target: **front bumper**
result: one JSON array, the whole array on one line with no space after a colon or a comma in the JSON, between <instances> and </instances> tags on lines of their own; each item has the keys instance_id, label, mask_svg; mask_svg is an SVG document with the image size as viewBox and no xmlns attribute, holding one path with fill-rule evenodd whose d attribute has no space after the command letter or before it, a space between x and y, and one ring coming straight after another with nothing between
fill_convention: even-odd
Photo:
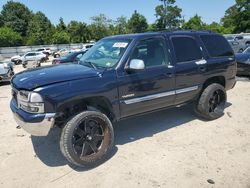
<instances>
[{"instance_id":1,"label":"front bumper","mask_svg":"<svg viewBox=\"0 0 250 188\"><path fill-rule=\"evenodd\" d=\"M17 105L14 99L12 99L10 106L14 116L14 118L18 125L20 125L24 130L32 135L37 136L47 136L50 130L54 125L54 121L55 113L36 114L32 114L25 112L17 107Z\"/></svg>"}]
</instances>

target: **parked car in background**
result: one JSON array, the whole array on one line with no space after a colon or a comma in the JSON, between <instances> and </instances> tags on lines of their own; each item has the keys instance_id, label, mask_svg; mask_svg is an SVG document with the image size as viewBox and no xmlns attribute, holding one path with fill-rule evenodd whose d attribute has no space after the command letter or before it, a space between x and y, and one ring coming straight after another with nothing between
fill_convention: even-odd
<instances>
[{"instance_id":1,"label":"parked car in background","mask_svg":"<svg viewBox=\"0 0 250 188\"><path fill-rule=\"evenodd\" d=\"M23 55L20 59L24 68L26 68L28 61L35 61L39 63L45 62L47 59L47 55L42 52L30 52L26 53L24 56Z\"/></svg>"},{"instance_id":2,"label":"parked car in background","mask_svg":"<svg viewBox=\"0 0 250 188\"><path fill-rule=\"evenodd\" d=\"M94 46L95 43L90 43L88 44L84 44L81 50L83 51L87 51L89 49L93 46Z\"/></svg>"},{"instance_id":3,"label":"parked car in background","mask_svg":"<svg viewBox=\"0 0 250 188\"><path fill-rule=\"evenodd\" d=\"M0 61L4 61L4 57L0 54Z\"/></svg>"},{"instance_id":4,"label":"parked car in background","mask_svg":"<svg viewBox=\"0 0 250 188\"><path fill-rule=\"evenodd\" d=\"M10 81L12 77L14 74L13 64L10 62L0 62L0 82L9 81Z\"/></svg>"},{"instance_id":5,"label":"parked car in background","mask_svg":"<svg viewBox=\"0 0 250 188\"><path fill-rule=\"evenodd\" d=\"M68 52L70 53L79 52L83 50L79 48L74 48L76 49L72 49Z\"/></svg>"},{"instance_id":6,"label":"parked car in background","mask_svg":"<svg viewBox=\"0 0 250 188\"><path fill-rule=\"evenodd\" d=\"M56 58L58 58L65 55L69 53L71 51L69 49L63 48L65 49L60 49L60 50L53 53L53 57Z\"/></svg>"},{"instance_id":7,"label":"parked car in background","mask_svg":"<svg viewBox=\"0 0 250 188\"><path fill-rule=\"evenodd\" d=\"M241 36L237 36L236 35L235 40L243 44L245 44L245 46L249 46L250 44L250 35L239 35Z\"/></svg>"},{"instance_id":8,"label":"parked car in background","mask_svg":"<svg viewBox=\"0 0 250 188\"><path fill-rule=\"evenodd\" d=\"M42 52L48 56L52 54L51 50L49 49L51 48L42 48L35 50L38 52Z\"/></svg>"},{"instance_id":9,"label":"parked car in background","mask_svg":"<svg viewBox=\"0 0 250 188\"><path fill-rule=\"evenodd\" d=\"M234 56L236 56L237 66L237 75L240 76L246 76L250 78L250 45L248 48L243 51L243 53L238 53Z\"/></svg>"},{"instance_id":10,"label":"parked car in background","mask_svg":"<svg viewBox=\"0 0 250 188\"><path fill-rule=\"evenodd\" d=\"M27 63L27 61L37 61L41 62L41 63L46 61L47 59L47 55L42 52L39 52L35 51L33 52L29 52L23 55L16 55L12 57L11 58L11 62L15 63L17 66L17 64L21 64L21 63L25 66Z\"/></svg>"},{"instance_id":11,"label":"parked car in background","mask_svg":"<svg viewBox=\"0 0 250 188\"><path fill-rule=\"evenodd\" d=\"M12 62L17 65L22 63L21 57L25 54L19 54L21 55L16 55L11 57L11 62Z\"/></svg>"},{"instance_id":12,"label":"parked car in background","mask_svg":"<svg viewBox=\"0 0 250 188\"><path fill-rule=\"evenodd\" d=\"M54 65L56 64L71 63L77 63L80 59L82 56L86 51L81 51L77 52L73 52L66 55L60 58L57 58L52 61L53 66Z\"/></svg>"},{"instance_id":13,"label":"parked car in background","mask_svg":"<svg viewBox=\"0 0 250 188\"><path fill-rule=\"evenodd\" d=\"M244 36L240 35L238 36L226 36L226 38L232 47L235 53L242 52L250 45L250 36Z\"/></svg>"}]
</instances>

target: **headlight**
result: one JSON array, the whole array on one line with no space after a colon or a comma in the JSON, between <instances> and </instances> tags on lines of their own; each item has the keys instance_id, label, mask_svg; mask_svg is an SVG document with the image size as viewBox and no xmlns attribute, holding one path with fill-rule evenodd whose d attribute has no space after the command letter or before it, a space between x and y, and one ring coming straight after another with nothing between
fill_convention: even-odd
<instances>
[{"instance_id":1,"label":"headlight","mask_svg":"<svg viewBox=\"0 0 250 188\"><path fill-rule=\"evenodd\" d=\"M44 113L44 104L42 96L39 94L34 92L24 91L19 91L17 97L17 101L19 108L20 108L25 111L31 113Z\"/></svg>"}]
</instances>

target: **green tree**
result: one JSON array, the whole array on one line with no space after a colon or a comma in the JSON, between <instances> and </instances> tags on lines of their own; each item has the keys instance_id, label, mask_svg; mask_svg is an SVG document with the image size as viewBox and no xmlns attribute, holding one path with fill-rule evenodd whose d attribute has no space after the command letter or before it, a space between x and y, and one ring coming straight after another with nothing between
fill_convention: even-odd
<instances>
[{"instance_id":1,"label":"green tree","mask_svg":"<svg viewBox=\"0 0 250 188\"><path fill-rule=\"evenodd\" d=\"M1 28L4 24L2 15L0 13L0 26Z\"/></svg>"},{"instance_id":2,"label":"green tree","mask_svg":"<svg viewBox=\"0 0 250 188\"><path fill-rule=\"evenodd\" d=\"M52 43L55 44L66 44L70 43L70 37L68 33L64 31L61 31L54 33L52 37Z\"/></svg>"},{"instance_id":3,"label":"green tree","mask_svg":"<svg viewBox=\"0 0 250 188\"><path fill-rule=\"evenodd\" d=\"M75 43L82 43L88 41L90 39L90 35L88 29L87 24L83 23L83 22L72 21L68 24L67 29L70 36L70 42Z\"/></svg>"},{"instance_id":4,"label":"green tree","mask_svg":"<svg viewBox=\"0 0 250 188\"><path fill-rule=\"evenodd\" d=\"M250 0L236 0L236 4L231 7L226 11L225 15L222 19L223 26L232 32L236 33L245 32L250 32Z\"/></svg>"},{"instance_id":5,"label":"green tree","mask_svg":"<svg viewBox=\"0 0 250 188\"><path fill-rule=\"evenodd\" d=\"M27 41L27 45L35 45L48 44L50 40L51 33L51 29L52 25L49 19L41 12L37 12L33 17L31 21L29 22L28 29L27 33L28 33Z\"/></svg>"},{"instance_id":6,"label":"green tree","mask_svg":"<svg viewBox=\"0 0 250 188\"><path fill-rule=\"evenodd\" d=\"M61 16L59 19L59 23L56 28L57 28L58 31L66 31L67 27L64 22L63 18Z\"/></svg>"},{"instance_id":7,"label":"green tree","mask_svg":"<svg viewBox=\"0 0 250 188\"><path fill-rule=\"evenodd\" d=\"M19 33L18 33L14 31L10 28L6 27L1 27L0 30L0 47L6 47L17 46L22 45L22 38Z\"/></svg>"},{"instance_id":8,"label":"green tree","mask_svg":"<svg viewBox=\"0 0 250 188\"><path fill-rule=\"evenodd\" d=\"M32 17L32 13L24 4L17 2L9 1L4 5L3 5L1 13L2 15L2 19L4 26L11 28L15 31L21 34L21 36L26 36L27 34L27 32L28 24Z\"/></svg>"},{"instance_id":9,"label":"green tree","mask_svg":"<svg viewBox=\"0 0 250 188\"><path fill-rule=\"evenodd\" d=\"M128 29L127 28L128 24L127 22L127 18L123 16L119 17L118 17L115 22L115 34L124 34L128 33Z\"/></svg>"},{"instance_id":10,"label":"green tree","mask_svg":"<svg viewBox=\"0 0 250 188\"><path fill-rule=\"evenodd\" d=\"M91 19L92 21L91 25L89 27L90 33L91 31L92 39L98 40L102 38L112 34L111 29L110 31L110 27L112 24L112 20L105 16L104 14L100 14L100 15L92 17Z\"/></svg>"},{"instance_id":11,"label":"green tree","mask_svg":"<svg viewBox=\"0 0 250 188\"><path fill-rule=\"evenodd\" d=\"M202 21L201 17L196 14L196 15L192 17L185 23L184 24L182 28L184 29L195 30L205 30L206 28L206 24Z\"/></svg>"},{"instance_id":12,"label":"green tree","mask_svg":"<svg viewBox=\"0 0 250 188\"><path fill-rule=\"evenodd\" d=\"M156 22L156 26L159 30L166 29L172 29L179 28L181 23L182 19L181 15L182 9L175 5L174 5L176 1L174 0L159 0L163 3L162 5L158 5L155 9L156 14L155 15L157 19Z\"/></svg>"},{"instance_id":13,"label":"green tree","mask_svg":"<svg viewBox=\"0 0 250 188\"><path fill-rule=\"evenodd\" d=\"M147 31L148 25L146 18L142 15L140 14L135 10L131 17L128 21L128 30L129 28L130 32L135 33L139 33Z\"/></svg>"},{"instance_id":14,"label":"green tree","mask_svg":"<svg viewBox=\"0 0 250 188\"><path fill-rule=\"evenodd\" d=\"M225 28L220 24L216 22L212 22L212 23L206 26L206 29L212 31L223 34L228 34L231 32Z\"/></svg>"}]
</instances>

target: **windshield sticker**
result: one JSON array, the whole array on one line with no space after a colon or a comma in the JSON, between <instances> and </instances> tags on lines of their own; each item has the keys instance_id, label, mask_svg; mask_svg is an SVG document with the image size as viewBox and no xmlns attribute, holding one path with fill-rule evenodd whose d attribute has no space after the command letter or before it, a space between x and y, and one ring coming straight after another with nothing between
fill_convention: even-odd
<instances>
[{"instance_id":1,"label":"windshield sticker","mask_svg":"<svg viewBox=\"0 0 250 188\"><path fill-rule=\"evenodd\" d=\"M120 48L126 48L128 44L129 43L123 42L116 42L118 43L114 43L113 47Z\"/></svg>"}]
</instances>

